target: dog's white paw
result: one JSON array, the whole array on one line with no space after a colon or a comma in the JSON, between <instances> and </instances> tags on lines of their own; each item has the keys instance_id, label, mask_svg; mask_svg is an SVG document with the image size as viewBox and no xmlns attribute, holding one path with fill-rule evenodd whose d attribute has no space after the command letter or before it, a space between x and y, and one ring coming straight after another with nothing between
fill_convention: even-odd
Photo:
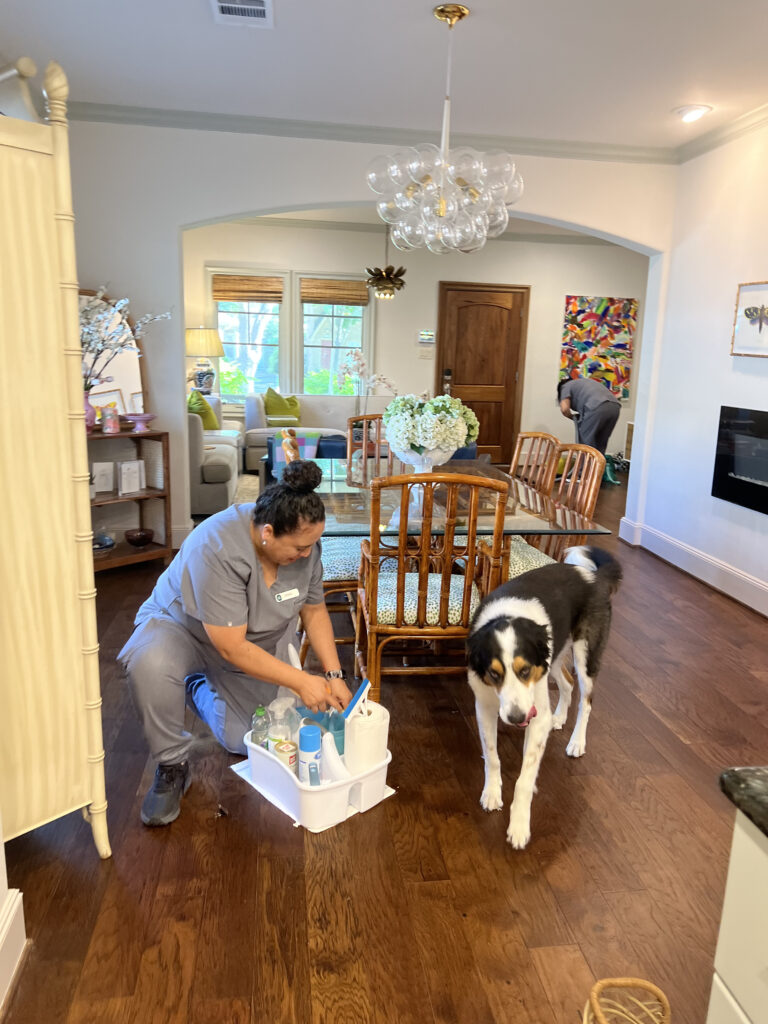
<instances>
[{"instance_id":1,"label":"dog's white paw","mask_svg":"<svg viewBox=\"0 0 768 1024\"><path fill-rule=\"evenodd\" d=\"M530 839L530 821L518 818L513 815L510 820L510 823L507 832L507 841L516 849L523 849L528 843Z\"/></svg>"},{"instance_id":2,"label":"dog's white paw","mask_svg":"<svg viewBox=\"0 0 768 1024\"><path fill-rule=\"evenodd\" d=\"M553 716L552 720L551 729L554 731L558 731L562 729L566 721L567 717L567 713L560 714L556 712Z\"/></svg>"},{"instance_id":3,"label":"dog's white paw","mask_svg":"<svg viewBox=\"0 0 768 1024\"><path fill-rule=\"evenodd\" d=\"M586 751L586 740L572 737L566 748L567 755L574 758L583 756Z\"/></svg>"},{"instance_id":4,"label":"dog's white paw","mask_svg":"<svg viewBox=\"0 0 768 1024\"><path fill-rule=\"evenodd\" d=\"M500 783L489 783L484 788L481 795L480 802L484 810L489 811L494 811L502 808L502 789Z\"/></svg>"}]
</instances>

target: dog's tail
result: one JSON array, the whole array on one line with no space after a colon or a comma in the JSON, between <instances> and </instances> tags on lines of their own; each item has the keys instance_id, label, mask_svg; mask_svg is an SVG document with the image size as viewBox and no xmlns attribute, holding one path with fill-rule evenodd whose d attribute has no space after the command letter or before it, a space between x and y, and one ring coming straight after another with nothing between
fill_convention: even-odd
<instances>
[{"instance_id":1,"label":"dog's tail","mask_svg":"<svg viewBox=\"0 0 768 1024\"><path fill-rule=\"evenodd\" d=\"M568 548L563 559L565 563L583 567L595 572L598 579L607 586L611 594L616 591L622 579L623 575L620 564L612 555L601 548L587 545Z\"/></svg>"}]
</instances>

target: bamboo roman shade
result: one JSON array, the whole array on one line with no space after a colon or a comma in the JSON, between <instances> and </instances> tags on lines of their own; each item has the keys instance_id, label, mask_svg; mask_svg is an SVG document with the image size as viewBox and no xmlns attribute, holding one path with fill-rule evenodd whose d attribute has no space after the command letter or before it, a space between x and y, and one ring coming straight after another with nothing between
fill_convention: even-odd
<instances>
[{"instance_id":1,"label":"bamboo roman shade","mask_svg":"<svg viewBox=\"0 0 768 1024\"><path fill-rule=\"evenodd\" d=\"M368 289L365 282L356 280L342 280L301 278L300 289L301 302L346 305L368 305Z\"/></svg>"},{"instance_id":2,"label":"bamboo roman shade","mask_svg":"<svg viewBox=\"0 0 768 1024\"><path fill-rule=\"evenodd\" d=\"M283 291L283 279L279 277L254 276L222 274L214 274L212 280L212 292L214 301L221 302L281 302Z\"/></svg>"}]
</instances>

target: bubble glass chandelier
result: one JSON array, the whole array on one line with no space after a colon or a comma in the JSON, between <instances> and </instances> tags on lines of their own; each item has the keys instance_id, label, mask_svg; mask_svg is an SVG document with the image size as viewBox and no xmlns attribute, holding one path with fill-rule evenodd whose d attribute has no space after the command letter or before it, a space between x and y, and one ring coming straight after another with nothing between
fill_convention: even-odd
<instances>
[{"instance_id":1,"label":"bubble glass chandelier","mask_svg":"<svg viewBox=\"0 0 768 1024\"><path fill-rule=\"evenodd\" d=\"M433 8L435 17L449 25L449 41L441 145L421 144L374 158L366 172L367 184L379 198L375 206L380 218L389 225L392 244L401 251L425 247L435 254L477 252L491 238L501 235L507 227L509 216L508 208L523 195L523 180L511 155L501 151L478 152L468 147L449 149L452 27L469 14L469 8L459 4L443 4Z\"/></svg>"}]
</instances>

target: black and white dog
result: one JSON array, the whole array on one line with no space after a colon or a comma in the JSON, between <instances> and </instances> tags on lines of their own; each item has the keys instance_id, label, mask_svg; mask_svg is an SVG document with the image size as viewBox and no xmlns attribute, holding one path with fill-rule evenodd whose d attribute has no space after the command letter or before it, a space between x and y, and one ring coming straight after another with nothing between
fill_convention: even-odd
<instances>
[{"instance_id":1,"label":"black and white dog","mask_svg":"<svg viewBox=\"0 0 768 1024\"><path fill-rule=\"evenodd\" d=\"M573 688L563 670L571 651L579 683L580 699L574 730L567 747L567 755L578 758L584 754L593 686L608 636L611 614L611 598L623 576L619 564L609 553L593 547L570 548L564 561L531 570L493 590L481 603L475 614L467 642L469 683L475 695L477 719L485 763L485 783L480 803L488 812L502 808L502 782L497 746L497 715L505 722L526 730L521 771L514 790L506 839L516 848L523 849L530 839L530 812L535 783L550 729L561 729L566 721ZM559 687L559 700L552 716L548 688L550 675Z\"/></svg>"}]
</instances>

